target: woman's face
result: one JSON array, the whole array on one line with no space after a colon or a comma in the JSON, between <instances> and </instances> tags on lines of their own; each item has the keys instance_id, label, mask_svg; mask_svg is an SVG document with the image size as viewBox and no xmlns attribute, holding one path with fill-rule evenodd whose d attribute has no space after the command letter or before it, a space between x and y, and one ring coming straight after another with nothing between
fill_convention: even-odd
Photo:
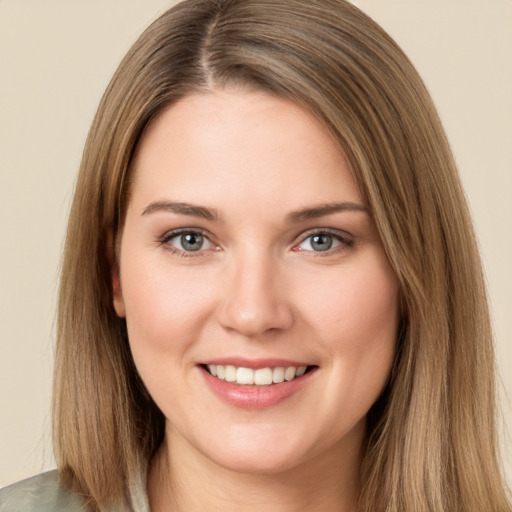
<instances>
[{"instance_id":1,"label":"woman's face","mask_svg":"<svg viewBox=\"0 0 512 512\"><path fill-rule=\"evenodd\" d=\"M224 467L249 472L276 472L333 456L338 460L356 458L365 430L365 416L385 385L394 356L398 319L398 283L344 155L324 127L314 117L291 102L263 93L226 90L187 96L154 120L140 143L134 163L134 180L120 246L119 283L114 298L117 315L125 317L135 364L153 399L166 417L168 442Z\"/></svg>"}]
</instances>

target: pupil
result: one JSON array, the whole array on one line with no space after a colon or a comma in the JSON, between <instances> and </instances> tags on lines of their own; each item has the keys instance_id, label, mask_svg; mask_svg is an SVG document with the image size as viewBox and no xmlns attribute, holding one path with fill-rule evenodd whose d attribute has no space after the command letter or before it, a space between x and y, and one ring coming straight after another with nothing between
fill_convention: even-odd
<instances>
[{"instance_id":1,"label":"pupil","mask_svg":"<svg viewBox=\"0 0 512 512\"><path fill-rule=\"evenodd\" d=\"M203 235L196 233L188 233L182 235L181 238L182 247L188 251L195 251L200 250L203 242Z\"/></svg>"},{"instance_id":2,"label":"pupil","mask_svg":"<svg viewBox=\"0 0 512 512\"><path fill-rule=\"evenodd\" d=\"M317 235L313 236L311 244L313 248L314 249L318 251L325 251L331 248L333 242L332 237L332 236L323 234L325 235Z\"/></svg>"}]
</instances>

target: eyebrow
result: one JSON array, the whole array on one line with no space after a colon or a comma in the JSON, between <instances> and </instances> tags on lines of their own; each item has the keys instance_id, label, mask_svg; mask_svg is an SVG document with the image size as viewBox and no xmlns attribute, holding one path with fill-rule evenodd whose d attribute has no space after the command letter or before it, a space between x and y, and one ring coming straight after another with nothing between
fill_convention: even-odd
<instances>
[{"instance_id":1,"label":"eyebrow","mask_svg":"<svg viewBox=\"0 0 512 512\"><path fill-rule=\"evenodd\" d=\"M217 210L184 202L162 201L153 201L143 210L142 215L148 215L157 212L167 212L197 217L212 221L219 221L221 217ZM351 202L343 202L339 203L330 203L301 209L288 213L285 220L289 223L298 223L318 218L324 216L340 212L352 211L361 212L368 212L368 210L364 205Z\"/></svg>"},{"instance_id":2,"label":"eyebrow","mask_svg":"<svg viewBox=\"0 0 512 512\"><path fill-rule=\"evenodd\" d=\"M220 216L217 210L205 207L182 202L162 201L156 201L151 203L143 210L142 215L148 215L157 212L167 212L203 218L210 221L219 221Z\"/></svg>"},{"instance_id":3,"label":"eyebrow","mask_svg":"<svg viewBox=\"0 0 512 512\"><path fill-rule=\"evenodd\" d=\"M362 212L368 213L368 209L364 205L351 202L343 202L339 203L332 203L309 207L291 212L286 217L286 221L290 223L298 223L314 219L335 213L351 211Z\"/></svg>"}]
</instances>

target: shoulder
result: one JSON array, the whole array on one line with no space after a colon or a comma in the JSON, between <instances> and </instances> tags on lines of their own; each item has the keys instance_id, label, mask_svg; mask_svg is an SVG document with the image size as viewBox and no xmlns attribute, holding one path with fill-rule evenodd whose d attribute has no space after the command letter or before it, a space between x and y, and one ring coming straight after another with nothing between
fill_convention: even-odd
<instances>
[{"instance_id":1,"label":"shoulder","mask_svg":"<svg viewBox=\"0 0 512 512\"><path fill-rule=\"evenodd\" d=\"M0 490L0 512L58 512L62 511L69 512L86 512L87 508L84 502L80 497L63 487L59 480L57 471L50 471L33 477L11 485Z\"/></svg>"}]
</instances>

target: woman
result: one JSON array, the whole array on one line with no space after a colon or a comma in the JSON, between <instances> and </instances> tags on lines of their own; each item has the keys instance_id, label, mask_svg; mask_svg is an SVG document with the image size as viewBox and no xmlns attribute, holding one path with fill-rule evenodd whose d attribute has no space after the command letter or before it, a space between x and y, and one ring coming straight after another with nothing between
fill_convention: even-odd
<instances>
[{"instance_id":1,"label":"woman","mask_svg":"<svg viewBox=\"0 0 512 512\"><path fill-rule=\"evenodd\" d=\"M143 34L123 61L104 95L87 141L69 224L61 284L54 406L54 443L62 487L55 488L56 500L77 500L80 495L93 510L190 510L203 509L447 511L511 510L497 462L492 344L482 273L469 217L451 154L431 101L413 67L391 39L356 8L342 1L187 1L168 11Z\"/></svg>"}]
</instances>

